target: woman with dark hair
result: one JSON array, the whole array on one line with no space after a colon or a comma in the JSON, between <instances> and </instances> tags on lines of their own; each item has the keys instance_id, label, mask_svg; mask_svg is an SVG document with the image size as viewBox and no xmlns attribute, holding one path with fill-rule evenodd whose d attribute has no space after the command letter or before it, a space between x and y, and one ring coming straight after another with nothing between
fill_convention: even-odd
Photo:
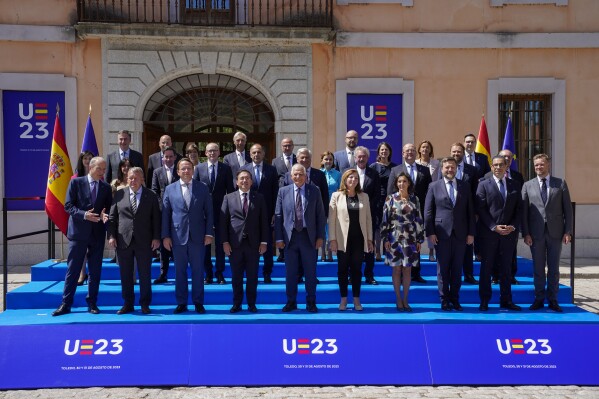
<instances>
[{"instance_id":1,"label":"woman with dark hair","mask_svg":"<svg viewBox=\"0 0 599 399\"><path fill-rule=\"evenodd\" d=\"M90 160L94 157L93 153L89 151L83 151L79 155L75 171L74 177L82 177L87 175L89 171L89 164Z\"/></svg>"},{"instance_id":2,"label":"woman with dark hair","mask_svg":"<svg viewBox=\"0 0 599 399\"><path fill-rule=\"evenodd\" d=\"M329 198L329 202L334 192L335 192L339 189L341 177L341 173L334 168L335 160L334 155L331 151L326 151L321 154L321 164L322 168L320 169L325 175L328 188ZM323 246L323 251L321 261L332 261L332 252L329 247L328 236L328 231L326 232L327 240Z\"/></svg>"},{"instance_id":3,"label":"woman with dark hair","mask_svg":"<svg viewBox=\"0 0 599 399\"><path fill-rule=\"evenodd\" d=\"M194 143L188 143L185 147L185 156L189 158L193 164L194 168L200 163L199 160L199 147Z\"/></svg>"},{"instance_id":4,"label":"woman with dark hair","mask_svg":"<svg viewBox=\"0 0 599 399\"><path fill-rule=\"evenodd\" d=\"M411 280L411 267L418 261L420 246L424 239L423 221L418 198L413 193L413 183L407 173L401 172L397 177L394 184L399 191L386 197L383 212L383 220L381 226L381 236L385 251L386 264L393 267L392 280L396 297L396 306L399 311L412 311L408 301L408 297ZM403 299L400 294L400 288L403 284Z\"/></svg>"},{"instance_id":5,"label":"woman with dark hair","mask_svg":"<svg viewBox=\"0 0 599 399\"><path fill-rule=\"evenodd\" d=\"M111 183L112 190L113 194L118 190L127 187L128 183L127 182L127 177L128 171L131 166L130 162L128 158L123 158L119 163L117 173L117 179L114 179Z\"/></svg>"},{"instance_id":6,"label":"woman with dark hair","mask_svg":"<svg viewBox=\"0 0 599 399\"><path fill-rule=\"evenodd\" d=\"M342 176L339 190L333 194L329 205L328 228L331 251L337 252L338 266L338 281L341 299L339 307L340 312L347 310L348 281L348 271L351 278L354 310L359 311L363 310L360 300L360 296L362 273L361 269L364 252L373 252L372 221L368 195L361 190L358 172L354 169L347 169Z\"/></svg>"},{"instance_id":7,"label":"woman with dark hair","mask_svg":"<svg viewBox=\"0 0 599 399\"><path fill-rule=\"evenodd\" d=\"M428 167L431 175L432 181L436 181L439 177L439 160L434 158L434 152L432 143L427 140L423 140L418 146L417 150L418 158L415 162L423 166ZM434 248L434 244L427 237L427 245L429 249L429 261L435 261Z\"/></svg>"},{"instance_id":8,"label":"woman with dark hair","mask_svg":"<svg viewBox=\"0 0 599 399\"><path fill-rule=\"evenodd\" d=\"M381 248L380 223L382 216L382 211L387 193L387 186L392 167L398 166L395 163L391 162L392 152L392 147L386 142L380 142L377 148L377 158L376 162L371 164L370 168L374 169L379 175L381 187L381 193L379 197L379 202L376 207L379 214L377 215L373 215L373 220L377 221L374 227L375 253L377 262L381 260Z\"/></svg>"}]
</instances>

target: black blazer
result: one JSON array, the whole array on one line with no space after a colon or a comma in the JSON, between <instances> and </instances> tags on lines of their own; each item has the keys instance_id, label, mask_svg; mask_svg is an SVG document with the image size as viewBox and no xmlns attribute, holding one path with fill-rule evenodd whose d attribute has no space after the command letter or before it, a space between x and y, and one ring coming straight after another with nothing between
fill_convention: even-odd
<instances>
[{"instance_id":1,"label":"black blazer","mask_svg":"<svg viewBox=\"0 0 599 399\"><path fill-rule=\"evenodd\" d=\"M266 203L262 194L250 190L248 194L248 210L247 217L244 216L242 203L239 191L235 191L226 195L223 200L220 212L220 229L221 239L223 243L228 242L232 248L239 248L245 234L251 246L257 249L261 242L268 242L270 234L270 222L267 214Z\"/></svg>"},{"instance_id":2,"label":"black blazer","mask_svg":"<svg viewBox=\"0 0 599 399\"><path fill-rule=\"evenodd\" d=\"M509 172L510 176L509 179L512 180L518 184L519 190L521 190L523 185L524 185L524 179L523 175L519 172L518 171L510 170ZM487 179L492 178L493 174L492 172L487 172L489 173L485 174L484 179Z\"/></svg>"},{"instance_id":3,"label":"black blazer","mask_svg":"<svg viewBox=\"0 0 599 399\"><path fill-rule=\"evenodd\" d=\"M274 167L264 162L262 162L261 178L259 187L257 184L256 178L252 162L246 164L240 169L251 171L253 182L251 189L260 193L264 196L269 217L269 222L274 214L279 187L278 174Z\"/></svg>"},{"instance_id":4,"label":"black blazer","mask_svg":"<svg viewBox=\"0 0 599 399\"><path fill-rule=\"evenodd\" d=\"M424 206L426 199L428 188L432 181L429 168L415 163L417 172L416 179L414 183L414 194L418 197L420 204L422 214L424 214ZM409 174L404 162L391 169L387 187L387 195L397 192L397 188L394 183L398 175L402 172Z\"/></svg>"},{"instance_id":5,"label":"black blazer","mask_svg":"<svg viewBox=\"0 0 599 399\"><path fill-rule=\"evenodd\" d=\"M518 183L511 179L505 179L506 199L504 202L494 178L491 178L483 180L479 183L475 199L475 204L478 216L477 231L481 236L495 236L498 234L491 230L497 225L511 225L516 228L516 232L520 228L522 207L521 191Z\"/></svg>"},{"instance_id":6,"label":"black blazer","mask_svg":"<svg viewBox=\"0 0 599 399\"><path fill-rule=\"evenodd\" d=\"M135 236L135 244L142 246L147 246L149 251L152 240L160 240L161 236L161 218L160 207L157 195L150 189L143 187L136 213L134 215L131 206L131 189L127 187L116 191L110 212L109 219L109 238L117 238L117 249L124 249L130 246L134 234Z\"/></svg>"},{"instance_id":7,"label":"black blazer","mask_svg":"<svg viewBox=\"0 0 599 399\"><path fill-rule=\"evenodd\" d=\"M367 194L369 198L371 215L373 228L381 223L380 222L379 217L382 213L382 209L380 209L380 197L381 193L380 182L380 178L379 173L370 167L366 167L365 171L364 184L361 188L363 192Z\"/></svg>"},{"instance_id":8,"label":"black blazer","mask_svg":"<svg viewBox=\"0 0 599 399\"><path fill-rule=\"evenodd\" d=\"M146 185L151 185L153 177L154 170L155 170L163 166L162 163L162 155L160 151L150 155L148 161L148 167L146 179ZM176 157L174 165L176 171L178 162L182 159L182 155L175 153L175 157Z\"/></svg>"},{"instance_id":9,"label":"black blazer","mask_svg":"<svg viewBox=\"0 0 599 399\"><path fill-rule=\"evenodd\" d=\"M110 153L107 157L107 162L106 181L111 182L115 179L117 179L118 171L118 166L120 162L120 149ZM142 154L132 149L129 149L129 161L130 165L142 168L145 171L143 158Z\"/></svg>"},{"instance_id":10,"label":"black blazer","mask_svg":"<svg viewBox=\"0 0 599 399\"><path fill-rule=\"evenodd\" d=\"M234 191L235 191L231 169L229 166L221 162L217 163L215 184L211 188L210 181L210 175L208 162L199 163L195 168L193 178L206 184L212 196L215 225L217 224L221 206L225 195Z\"/></svg>"}]
</instances>

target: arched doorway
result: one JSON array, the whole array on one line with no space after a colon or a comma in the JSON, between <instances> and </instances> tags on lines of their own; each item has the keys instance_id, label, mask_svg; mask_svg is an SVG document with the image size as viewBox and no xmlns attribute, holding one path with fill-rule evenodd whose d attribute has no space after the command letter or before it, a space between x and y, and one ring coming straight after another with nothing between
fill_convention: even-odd
<instances>
[{"instance_id":1,"label":"arched doorway","mask_svg":"<svg viewBox=\"0 0 599 399\"><path fill-rule=\"evenodd\" d=\"M143 150L146 155L158 151L158 142L161 135L167 134L172 137L174 145L179 153L184 153L184 145L194 141L199 147L202 162L206 144L213 142L220 143L221 158L234 150L233 135L238 131L244 132L248 137L248 149L254 142L263 145L268 161L276 156L274 124L274 113L265 96L253 86L237 78L225 75L192 74L175 79L165 84L154 93L146 105L143 118L144 124Z\"/></svg>"}]
</instances>

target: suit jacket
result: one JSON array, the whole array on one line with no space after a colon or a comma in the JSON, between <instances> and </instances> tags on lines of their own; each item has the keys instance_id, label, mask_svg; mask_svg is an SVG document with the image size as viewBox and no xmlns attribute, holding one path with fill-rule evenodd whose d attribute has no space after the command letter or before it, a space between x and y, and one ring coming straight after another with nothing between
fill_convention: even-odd
<instances>
[{"instance_id":1,"label":"suit jacket","mask_svg":"<svg viewBox=\"0 0 599 399\"><path fill-rule=\"evenodd\" d=\"M524 179L522 174L517 171L511 170L509 171L510 175L509 179L512 180L518 184L518 189L521 190L523 185L524 185ZM487 179L492 178L493 174L492 172L487 172L489 173L485 174L484 179Z\"/></svg>"},{"instance_id":2,"label":"suit jacket","mask_svg":"<svg viewBox=\"0 0 599 399\"><path fill-rule=\"evenodd\" d=\"M275 214L275 241L283 241L287 246L291 238L294 227L295 213L295 184L280 188L278 192ZM316 243L316 239L324 239L325 233L326 218L324 212L322 201L318 188L310 184L304 184L306 202L303 208L305 226L311 243Z\"/></svg>"},{"instance_id":3,"label":"suit jacket","mask_svg":"<svg viewBox=\"0 0 599 399\"><path fill-rule=\"evenodd\" d=\"M481 179L489 172L491 172L491 170L487 156L481 153L474 152L475 163L476 175L477 179ZM468 155L465 151L464 158L464 162L466 162L466 156Z\"/></svg>"},{"instance_id":4,"label":"suit jacket","mask_svg":"<svg viewBox=\"0 0 599 399\"><path fill-rule=\"evenodd\" d=\"M101 222L95 223L84 219L86 211L93 208L93 212L100 215L103 209L105 213L110 211L112 200L112 190L109 184L104 181L98 181L96 199L95 203L92 203L91 191L87 176L71 179L68 187L64 207L65 211L70 215L68 222L67 238L72 241L85 241L92 239L104 240L106 236L105 225Z\"/></svg>"},{"instance_id":5,"label":"suit jacket","mask_svg":"<svg viewBox=\"0 0 599 399\"><path fill-rule=\"evenodd\" d=\"M265 200L261 194L251 190L248 194L248 207L247 218L244 214L242 201L238 190L228 194L224 197L220 211L220 232L222 243L228 242L232 248L239 248L245 234L251 247L257 249L261 242L267 242L271 239L270 234L270 222L268 218Z\"/></svg>"},{"instance_id":6,"label":"suit jacket","mask_svg":"<svg viewBox=\"0 0 599 399\"><path fill-rule=\"evenodd\" d=\"M279 189L278 180L278 173L274 167L263 162L262 161L260 185L257 184L253 162L245 164L241 169L248 170L252 175L253 183L251 189L256 191L262 194L266 202L267 210L270 220L274 214L277 198L277 194Z\"/></svg>"},{"instance_id":7,"label":"suit jacket","mask_svg":"<svg viewBox=\"0 0 599 399\"><path fill-rule=\"evenodd\" d=\"M497 225L511 225L515 227L516 231L520 228L522 201L519 184L511 179L505 179L506 199L504 200L493 177L480 181L477 190L477 194L475 198L475 206L478 214L477 231L481 236L498 236L493 230Z\"/></svg>"},{"instance_id":8,"label":"suit jacket","mask_svg":"<svg viewBox=\"0 0 599 399\"><path fill-rule=\"evenodd\" d=\"M126 249L131 243L134 234L135 236L135 243L142 246L146 246L150 250L152 240L160 240L161 232L161 216L158 197L153 191L145 187L141 188L142 192L135 214L131 207L131 189L127 187L119 190L115 193L109 217L110 222L108 232L110 238L117 238L117 247L120 249Z\"/></svg>"},{"instance_id":9,"label":"suit jacket","mask_svg":"<svg viewBox=\"0 0 599 399\"><path fill-rule=\"evenodd\" d=\"M329 241L336 239L339 251L346 251L350 220L347 205L347 197L345 193L338 191L332 194L331 200L329 206L328 227ZM363 193L358 193L359 207L359 219L360 229L364 238L364 252L368 252L368 242L373 240L372 220L368 195Z\"/></svg>"},{"instance_id":10,"label":"suit jacket","mask_svg":"<svg viewBox=\"0 0 599 399\"><path fill-rule=\"evenodd\" d=\"M347 154L347 150L345 147L343 150L337 151L334 154L335 164L335 168L341 172L342 173L346 170L350 168L349 160ZM355 162L355 155L354 157L354 164Z\"/></svg>"},{"instance_id":11,"label":"suit jacket","mask_svg":"<svg viewBox=\"0 0 599 399\"><path fill-rule=\"evenodd\" d=\"M153 175L151 182L151 189L158 197L161 208L166 187L170 184L174 182L180 180L175 165L173 168L172 179L171 183L168 183L166 172L165 168L161 166L154 170Z\"/></svg>"},{"instance_id":12,"label":"suit jacket","mask_svg":"<svg viewBox=\"0 0 599 399\"><path fill-rule=\"evenodd\" d=\"M419 199L421 209L421 213L424 214L424 206L429 186L432 181L429 168L415 163L416 167L416 178L414 184L414 193ZM402 162L401 164L393 168L391 171L387 187L387 195L397 192L397 188L394 184L395 180L400 173L404 172L409 175L407 168L405 166L405 162Z\"/></svg>"},{"instance_id":13,"label":"suit jacket","mask_svg":"<svg viewBox=\"0 0 599 399\"><path fill-rule=\"evenodd\" d=\"M474 206L469 185L466 183L456 178L453 182L457 184L456 194L456 202L454 207L449 197L444 179L440 179L430 184L426 197L424 214L426 235L429 236L434 234L440 239L448 239L454 233L456 238L465 240L468 235L475 236Z\"/></svg>"},{"instance_id":14,"label":"suit jacket","mask_svg":"<svg viewBox=\"0 0 599 399\"><path fill-rule=\"evenodd\" d=\"M233 178L236 179L237 172L241 169L238 161L237 156L235 151L232 152L223 157L223 163L227 164L231 169ZM246 164L252 162L251 155L250 157L249 151L245 150L244 152ZM235 186L235 180L234 181Z\"/></svg>"},{"instance_id":15,"label":"suit jacket","mask_svg":"<svg viewBox=\"0 0 599 399\"><path fill-rule=\"evenodd\" d=\"M233 179L231 169L229 166L221 162L217 162L216 175L214 186L210 187L210 175L208 162L199 163L195 168L193 178L205 184L209 188L212 198L215 223L218 225L218 221L220 216L220 211L223 200L226 194L236 191L233 183Z\"/></svg>"},{"instance_id":16,"label":"suit jacket","mask_svg":"<svg viewBox=\"0 0 599 399\"><path fill-rule=\"evenodd\" d=\"M309 180L310 184L314 185L319 188L323 204L325 208L325 215L328 215L328 209L329 197L328 186L325 173L320 170L310 167ZM286 172L280 186L285 186L294 184L291 177L290 172Z\"/></svg>"},{"instance_id":17,"label":"suit jacket","mask_svg":"<svg viewBox=\"0 0 599 399\"><path fill-rule=\"evenodd\" d=\"M192 180L191 199L189 209L187 206L183 197L182 188L180 183L172 184L166 187L163 200L162 223L162 238L170 237L174 245L185 245L190 242L199 245L203 246L205 235L214 236L214 223L212 202L208 187L203 183Z\"/></svg>"},{"instance_id":18,"label":"suit jacket","mask_svg":"<svg viewBox=\"0 0 599 399\"><path fill-rule=\"evenodd\" d=\"M525 183L522 189L523 206L522 223L522 236L530 235L535 239L543 239L546 225L549 236L554 239L561 239L565 233L572 234L573 222L573 212L568 187L565 180L551 176L547 183L549 190L547 203L543 204L540 187L537 177L530 180Z\"/></svg>"},{"instance_id":19,"label":"suit jacket","mask_svg":"<svg viewBox=\"0 0 599 399\"><path fill-rule=\"evenodd\" d=\"M369 200L371 215L372 223L377 226L381 223L379 219L382 214L381 201L380 202L381 192L381 186L379 173L375 170L369 167L365 169L364 183L361 188L364 193L368 195Z\"/></svg>"},{"instance_id":20,"label":"suit jacket","mask_svg":"<svg viewBox=\"0 0 599 399\"><path fill-rule=\"evenodd\" d=\"M271 163L272 166L275 167L279 175L279 178L282 179L285 177L286 173L290 172L292 166L296 163L297 163L297 158L295 154L292 154L291 158L291 163L289 168L288 170L285 164L285 156L283 155L273 159Z\"/></svg>"},{"instance_id":21,"label":"suit jacket","mask_svg":"<svg viewBox=\"0 0 599 399\"><path fill-rule=\"evenodd\" d=\"M110 182L117 178L118 170L118 166L121 160L120 157L120 149L119 149L107 155L107 163L106 180ZM142 168L144 171L144 163L142 154L130 148L129 151L129 161L130 165ZM150 185L150 182L145 183Z\"/></svg>"},{"instance_id":22,"label":"suit jacket","mask_svg":"<svg viewBox=\"0 0 599 399\"><path fill-rule=\"evenodd\" d=\"M148 163L148 168L147 172L146 185L151 184L153 177L154 170L159 168L163 166L162 161L162 155L161 151L157 151L159 152L154 153L149 156ZM178 162L182 159L182 155L175 153L176 158L175 160L174 167L176 170Z\"/></svg>"}]
</instances>

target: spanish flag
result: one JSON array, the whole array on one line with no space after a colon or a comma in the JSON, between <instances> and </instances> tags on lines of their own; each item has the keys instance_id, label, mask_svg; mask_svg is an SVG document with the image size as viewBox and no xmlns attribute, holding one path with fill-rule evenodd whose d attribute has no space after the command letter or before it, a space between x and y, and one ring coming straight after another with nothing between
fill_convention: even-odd
<instances>
[{"instance_id":1,"label":"spanish flag","mask_svg":"<svg viewBox=\"0 0 599 399\"><path fill-rule=\"evenodd\" d=\"M66 236L67 233L68 220L69 216L64 207L65 200L68 187L73 172L59 118L57 111L55 122L51 152L50 157L48 177L45 202L45 209L48 216Z\"/></svg>"},{"instance_id":2,"label":"spanish flag","mask_svg":"<svg viewBox=\"0 0 599 399\"><path fill-rule=\"evenodd\" d=\"M476 148L475 147L475 152L483 154L486 156L490 166L491 164L491 153L488 135L487 129L484 117L483 115L481 120L481 124L479 130Z\"/></svg>"}]
</instances>

